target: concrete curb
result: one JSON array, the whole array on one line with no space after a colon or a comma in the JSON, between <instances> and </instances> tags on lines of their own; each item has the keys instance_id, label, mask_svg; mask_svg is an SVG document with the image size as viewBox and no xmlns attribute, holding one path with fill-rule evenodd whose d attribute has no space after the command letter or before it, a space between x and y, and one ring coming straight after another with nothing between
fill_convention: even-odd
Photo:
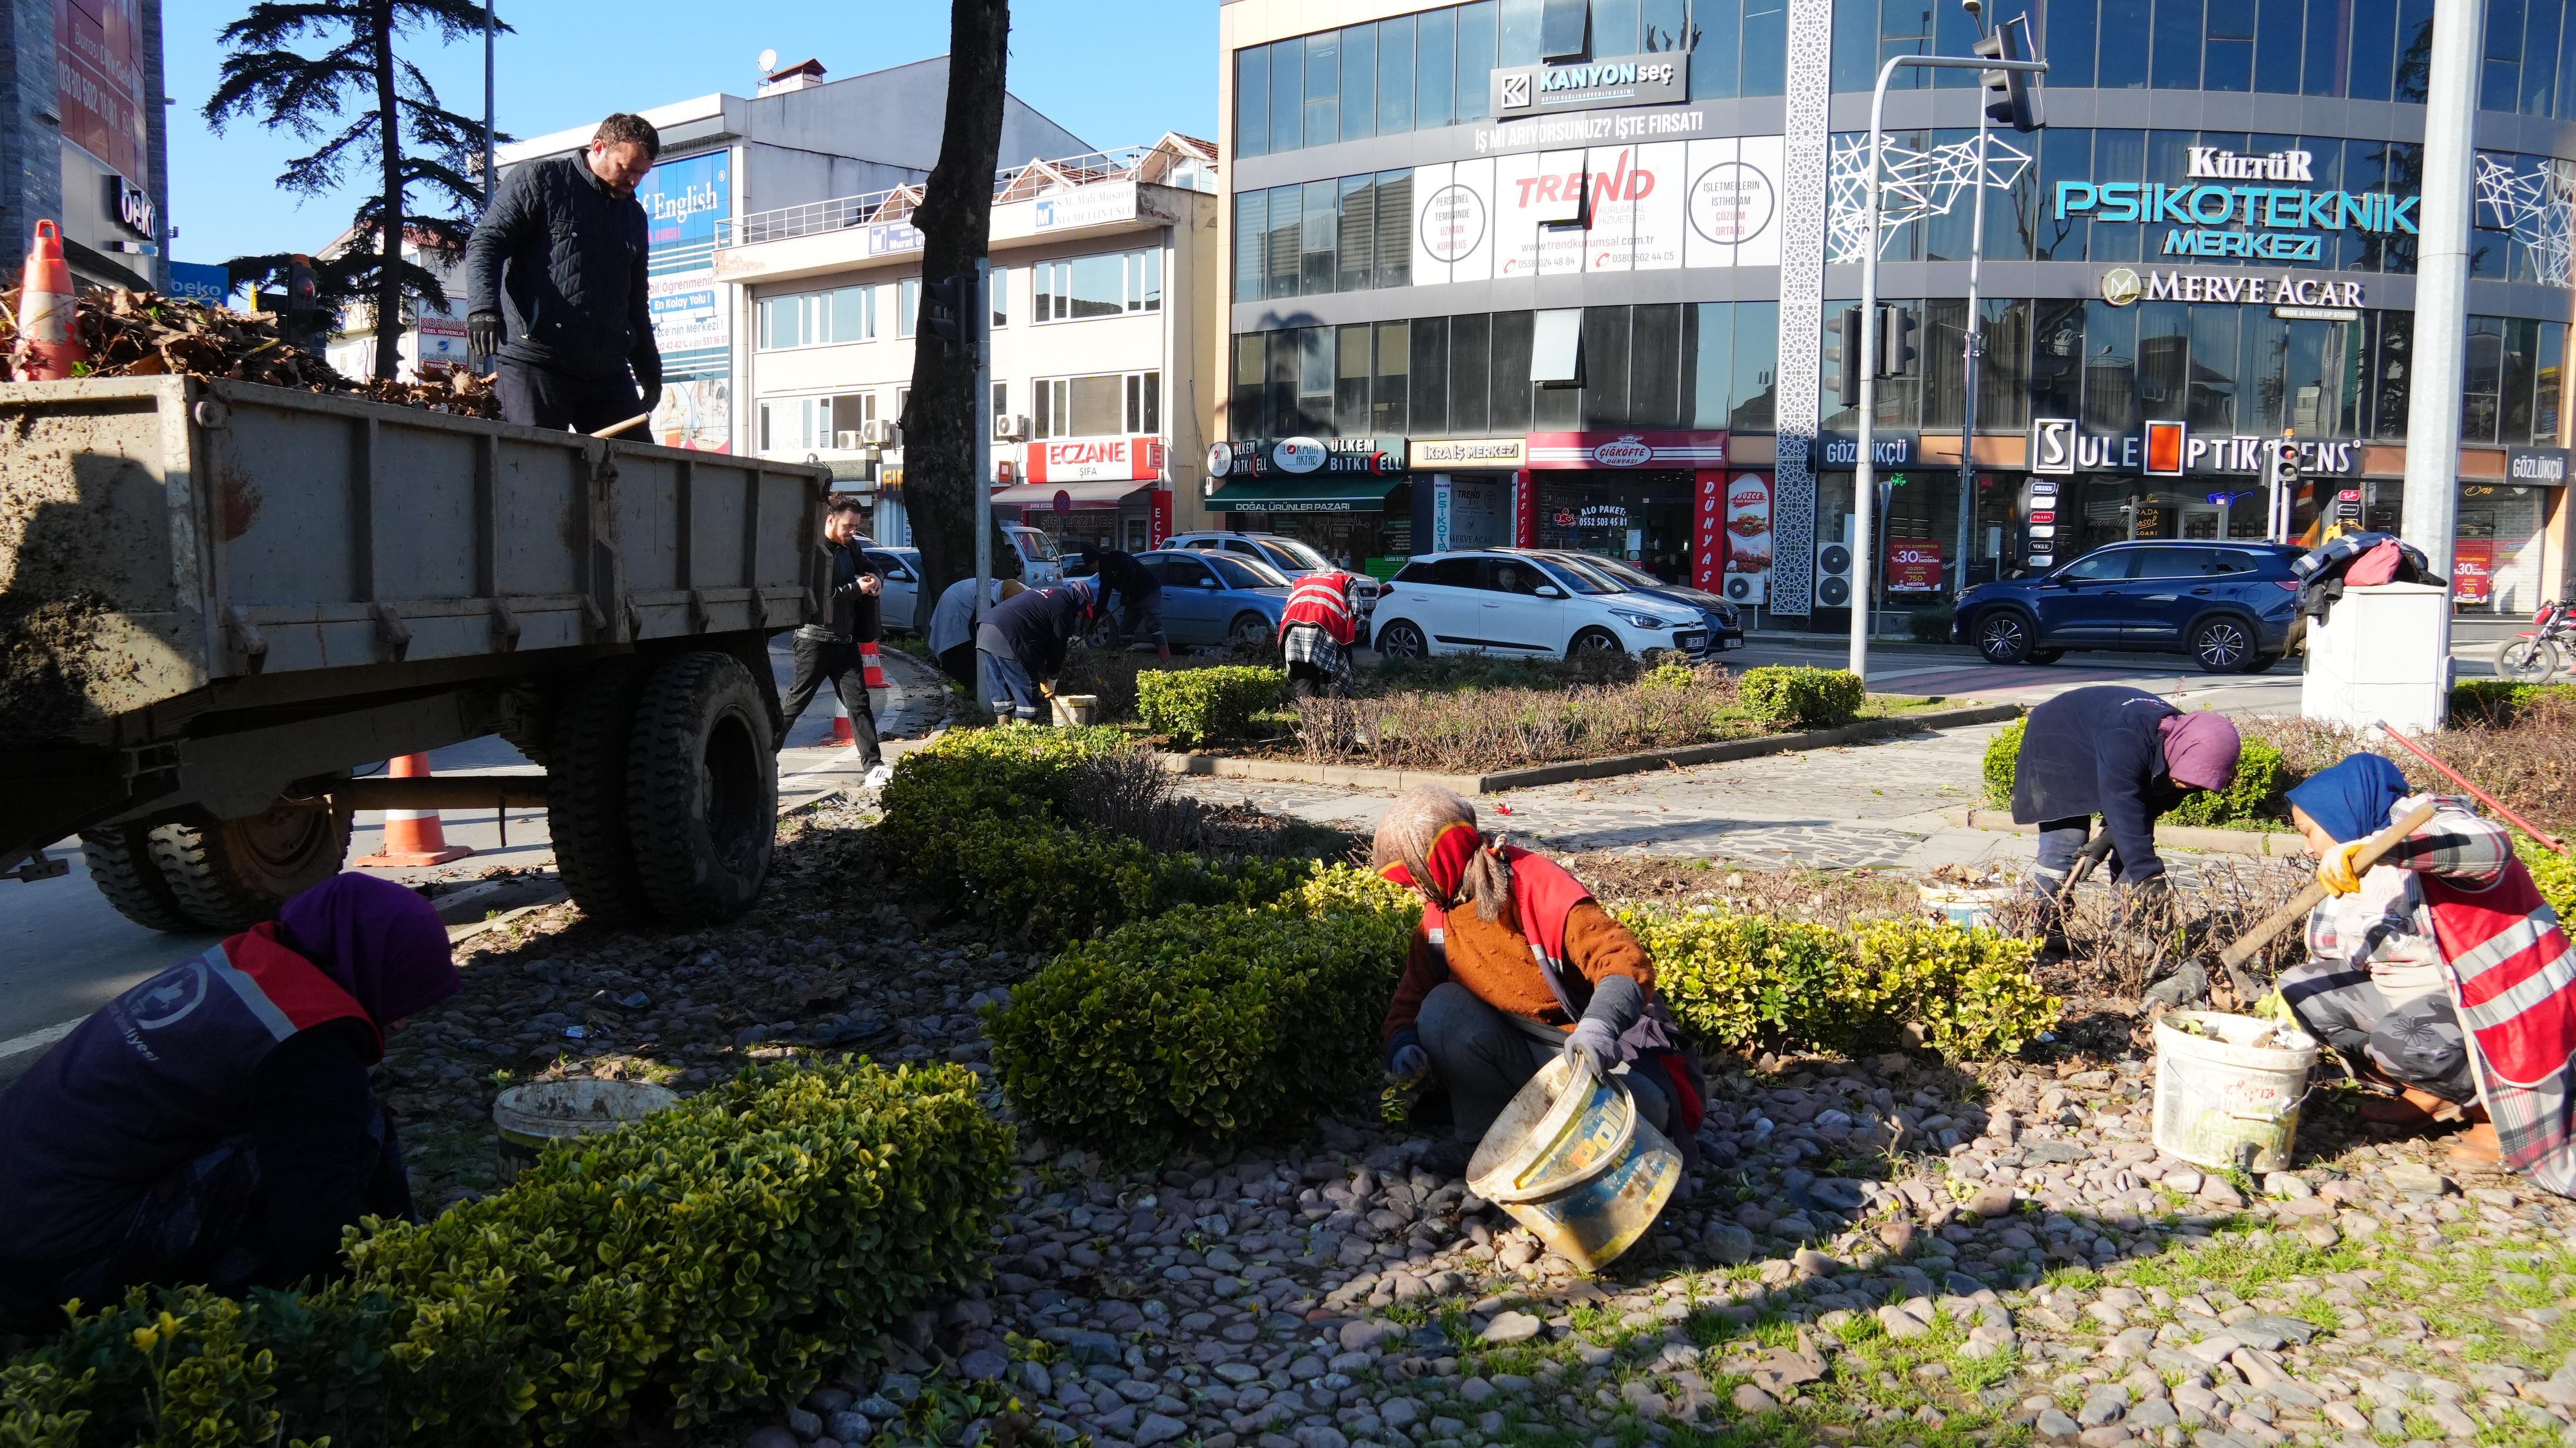
<instances>
[{"instance_id":1,"label":"concrete curb","mask_svg":"<svg viewBox=\"0 0 2576 1448\"><path fill-rule=\"evenodd\" d=\"M2154 835L2158 845L2204 852L2275 858L2295 857L2304 854L2304 839L2295 833L2254 831L2182 826L2158 826ZM1943 818L1950 824L1991 831L2036 834L2037 826L2012 822L2009 812L1975 807L1943 811Z\"/></svg>"},{"instance_id":2,"label":"concrete curb","mask_svg":"<svg viewBox=\"0 0 2576 1448\"><path fill-rule=\"evenodd\" d=\"M1463 794L1495 793L1586 779L1596 779L1815 749L1866 743L1915 731L1998 722L2019 717L2027 706L2006 702L1859 721L1830 729L1718 742L1673 749L1543 765L1476 775L1457 775L1239 758L1209 754L1161 754L1162 765L1172 773L1324 784L1350 788L1399 793L1420 785L1435 784Z\"/></svg>"}]
</instances>

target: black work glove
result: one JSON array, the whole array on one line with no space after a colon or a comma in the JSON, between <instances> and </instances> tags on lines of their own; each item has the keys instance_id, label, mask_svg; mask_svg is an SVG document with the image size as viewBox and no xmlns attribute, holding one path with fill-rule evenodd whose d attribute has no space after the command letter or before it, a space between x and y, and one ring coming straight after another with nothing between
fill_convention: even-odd
<instances>
[{"instance_id":1,"label":"black work glove","mask_svg":"<svg viewBox=\"0 0 2576 1448\"><path fill-rule=\"evenodd\" d=\"M480 310L471 313L468 320L470 362L479 368L492 360L503 341L503 320L498 311Z\"/></svg>"},{"instance_id":2,"label":"black work glove","mask_svg":"<svg viewBox=\"0 0 2576 1448\"><path fill-rule=\"evenodd\" d=\"M640 406L639 411L649 416L656 410L664 389L659 377L648 380L639 379Z\"/></svg>"}]
</instances>

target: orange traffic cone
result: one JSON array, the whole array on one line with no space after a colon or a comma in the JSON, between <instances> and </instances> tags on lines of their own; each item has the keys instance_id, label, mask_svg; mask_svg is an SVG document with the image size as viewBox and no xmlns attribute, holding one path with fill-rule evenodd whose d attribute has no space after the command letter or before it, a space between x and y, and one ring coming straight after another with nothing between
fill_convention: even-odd
<instances>
[{"instance_id":1,"label":"orange traffic cone","mask_svg":"<svg viewBox=\"0 0 2576 1448\"><path fill-rule=\"evenodd\" d=\"M872 692L885 689L887 685L879 645L873 642L860 643L863 668L863 682Z\"/></svg>"},{"instance_id":2,"label":"orange traffic cone","mask_svg":"<svg viewBox=\"0 0 2576 1448\"><path fill-rule=\"evenodd\" d=\"M438 811L385 810L383 851L354 862L361 867L390 868L415 868L443 864L474 854L471 848L446 844ZM425 778L433 774L428 754L410 754L390 760L386 776L390 778Z\"/></svg>"},{"instance_id":3,"label":"orange traffic cone","mask_svg":"<svg viewBox=\"0 0 2576 1448\"><path fill-rule=\"evenodd\" d=\"M18 380L64 380L72 377L74 365L87 358L76 325L74 295L58 225L52 220L38 221L25 261L18 322L20 341L11 358Z\"/></svg>"},{"instance_id":4,"label":"orange traffic cone","mask_svg":"<svg viewBox=\"0 0 2576 1448\"><path fill-rule=\"evenodd\" d=\"M830 742L836 745L855 744L855 736L851 718L845 706L835 694L833 701L835 714Z\"/></svg>"}]
</instances>

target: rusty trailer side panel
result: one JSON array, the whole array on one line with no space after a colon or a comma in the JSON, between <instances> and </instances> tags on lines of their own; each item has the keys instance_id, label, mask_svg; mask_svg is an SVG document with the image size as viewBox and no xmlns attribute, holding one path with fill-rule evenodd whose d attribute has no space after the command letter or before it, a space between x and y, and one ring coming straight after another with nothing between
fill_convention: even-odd
<instances>
[{"instance_id":1,"label":"rusty trailer side panel","mask_svg":"<svg viewBox=\"0 0 2576 1448\"><path fill-rule=\"evenodd\" d=\"M526 651L627 646L699 635L774 631L802 622L812 605L824 469L548 432L411 408L247 384L160 377L0 385L0 630L8 634L8 683L0 688L0 744L105 739L115 718L233 678L458 660Z\"/></svg>"}]
</instances>

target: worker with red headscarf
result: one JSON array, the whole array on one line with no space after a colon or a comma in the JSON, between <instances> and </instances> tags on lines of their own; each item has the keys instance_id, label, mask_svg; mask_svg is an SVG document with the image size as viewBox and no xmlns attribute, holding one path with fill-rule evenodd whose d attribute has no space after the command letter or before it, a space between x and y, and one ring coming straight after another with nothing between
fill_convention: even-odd
<instances>
[{"instance_id":1,"label":"worker with red headscarf","mask_svg":"<svg viewBox=\"0 0 2576 1448\"><path fill-rule=\"evenodd\" d=\"M345 873L287 901L279 915L131 988L77 1026L0 1098L0 1322L32 1331L60 1327L63 1302L112 1303L133 1285L202 1283L224 1292L293 1285L337 1266L343 1231L368 1215L408 1219L413 1210L396 1130L368 1084L388 1027L460 989L444 926L423 896L390 880Z\"/></svg>"},{"instance_id":2,"label":"worker with red headscarf","mask_svg":"<svg viewBox=\"0 0 2576 1448\"><path fill-rule=\"evenodd\" d=\"M1403 1078L1430 1075L1448 1090L1455 1135L1429 1158L1436 1169L1461 1174L1477 1144L1521 1087L1559 1054L1600 1079L1621 1067L1642 1117L1678 1145L1686 1166L1697 1162L1695 1138L1707 1095L1697 1058L1681 1047L1679 1028L1654 992L1654 966L1636 936L1600 907L1583 885L1554 861L1481 835L1473 806L1447 789L1423 785L1398 798L1382 819L1375 838L1373 867L1423 898L1425 911L1384 1025L1390 1071Z\"/></svg>"}]
</instances>

